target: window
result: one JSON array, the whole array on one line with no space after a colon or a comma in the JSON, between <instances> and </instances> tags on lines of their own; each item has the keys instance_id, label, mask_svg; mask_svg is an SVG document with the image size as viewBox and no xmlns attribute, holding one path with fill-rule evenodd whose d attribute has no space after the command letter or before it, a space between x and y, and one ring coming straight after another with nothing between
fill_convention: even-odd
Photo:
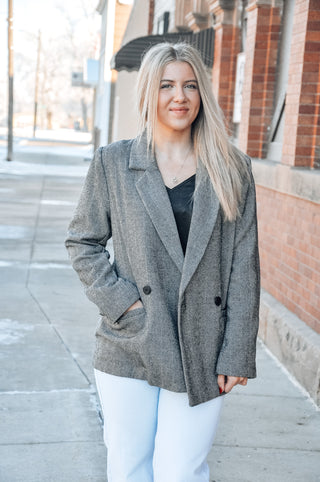
<instances>
[{"instance_id":1,"label":"window","mask_svg":"<svg viewBox=\"0 0 320 482\"><path fill-rule=\"evenodd\" d=\"M294 5L295 0L288 2L284 2L284 7L282 17L281 33L280 44L278 52L277 73L276 85L274 97L274 108L272 120L270 126L267 159L274 161L280 161L282 154L282 148L284 124L285 101L288 79L291 43L293 24Z\"/></svg>"},{"instance_id":2,"label":"window","mask_svg":"<svg viewBox=\"0 0 320 482\"><path fill-rule=\"evenodd\" d=\"M164 34L168 32L169 26L169 17L170 13L166 11L166 12L163 13L158 20L157 25L157 34L163 35Z\"/></svg>"}]
</instances>

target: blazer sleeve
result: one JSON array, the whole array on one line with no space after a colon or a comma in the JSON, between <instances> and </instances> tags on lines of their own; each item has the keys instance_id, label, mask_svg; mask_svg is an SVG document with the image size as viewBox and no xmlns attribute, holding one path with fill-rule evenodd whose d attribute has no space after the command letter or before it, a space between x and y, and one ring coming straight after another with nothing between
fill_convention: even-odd
<instances>
[{"instance_id":1,"label":"blazer sleeve","mask_svg":"<svg viewBox=\"0 0 320 482\"><path fill-rule=\"evenodd\" d=\"M256 377L256 343L259 321L260 277L258 243L255 183L251 172L251 181L248 187L241 215L236 221L234 246L227 300L227 307L225 331L222 345L216 367L216 373L233 376L241 376L251 378Z\"/></svg>"},{"instance_id":2,"label":"blazer sleeve","mask_svg":"<svg viewBox=\"0 0 320 482\"><path fill-rule=\"evenodd\" d=\"M112 234L110 206L107 181L102 159L102 147L96 151L88 172L75 214L69 226L67 238L65 243L73 266L85 288L87 297L98 306L100 312L114 322L136 301L141 297L135 284L118 276L113 266L109 261L110 255L106 249L106 245Z\"/></svg>"}]
</instances>

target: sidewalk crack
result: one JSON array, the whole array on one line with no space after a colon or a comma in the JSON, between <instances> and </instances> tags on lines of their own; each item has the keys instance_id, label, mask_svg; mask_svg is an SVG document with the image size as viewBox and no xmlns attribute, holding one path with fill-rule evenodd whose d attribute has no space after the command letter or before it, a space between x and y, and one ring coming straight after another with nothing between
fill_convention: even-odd
<instances>
[{"instance_id":1,"label":"sidewalk crack","mask_svg":"<svg viewBox=\"0 0 320 482\"><path fill-rule=\"evenodd\" d=\"M34 301L52 329L55 333L64 347L65 349L84 377L89 385L90 385L90 381L88 377L80 365L61 335L50 319L46 312L43 308L41 304L28 286L27 285L27 289L31 297Z\"/></svg>"},{"instance_id":2,"label":"sidewalk crack","mask_svg":"<svg viewBox=\"0 0 320 482\"><path fill-rule=\"evenodd\" d=\"M42 182L39 200L38 208L35 221L33 238L32 238L30 254L26 279L26 288L29 293L31 297L34 301L52 329L60 340L65 349L82 374L89 385L90 385L90 381L86 374L72 353L70 349L59 332L50 319L46 312L37 298L30 289L29 285L32 263L34 253L36 236L37 236L38 229L41 212L42 201L44 193L46 180L45 174L42 178Z\"/></svg>"}]
</instances>

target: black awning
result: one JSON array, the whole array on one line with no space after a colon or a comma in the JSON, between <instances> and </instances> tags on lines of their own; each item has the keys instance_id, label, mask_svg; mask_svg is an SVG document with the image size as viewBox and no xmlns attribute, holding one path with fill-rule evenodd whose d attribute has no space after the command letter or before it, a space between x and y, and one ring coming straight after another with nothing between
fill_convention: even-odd
<instances>
[{"instance_id":1,"label":"black awning","mask_svg":"<svg viewBox=\"0 0 320 482\"><path fill-rule=\"evenodd\" d=\"M119 71L123 70L128 71L139 70L144 53L152 46L156 44L166 42L175 43L184 41L198 49L205 64L206 65L211 68L213 64L214 50L214 28L209 28L196 33L191 32L169 33L161 35L152 35L136 38L123 46L113 57L111 61L111 68Z\"/></svg>"}]
</instances>

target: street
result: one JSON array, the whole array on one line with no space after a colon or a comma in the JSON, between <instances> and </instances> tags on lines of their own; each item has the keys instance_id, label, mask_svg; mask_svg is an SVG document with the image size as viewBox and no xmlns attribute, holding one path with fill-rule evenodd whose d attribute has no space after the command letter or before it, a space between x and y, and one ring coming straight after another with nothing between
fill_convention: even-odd
<instances>
[{"instance_id":1,"label":"street","mask_svg":"<svg viewBox=\"0 0 320 482\"><path fill-rule=\"evenodd\" d=\"M61 146L54 147L18 147L12 163L5 162L5 147L0 145L0 307L0 478L1 482L106 482L106 450L103 445L101 415L93 378L92 361L95 327L98 321L98 310L86 297L75 272L71 269L64 243L67 227L75 207L89 162L84 159L93 154L87 145ZM297 384L293 382L260 342L258 348L258 379L248 381L248 387L238 387L226 397L223 412L214 446L209 457L212 482L315 482L320 480L320 412Z\"/></svg>"}]
</instances>

